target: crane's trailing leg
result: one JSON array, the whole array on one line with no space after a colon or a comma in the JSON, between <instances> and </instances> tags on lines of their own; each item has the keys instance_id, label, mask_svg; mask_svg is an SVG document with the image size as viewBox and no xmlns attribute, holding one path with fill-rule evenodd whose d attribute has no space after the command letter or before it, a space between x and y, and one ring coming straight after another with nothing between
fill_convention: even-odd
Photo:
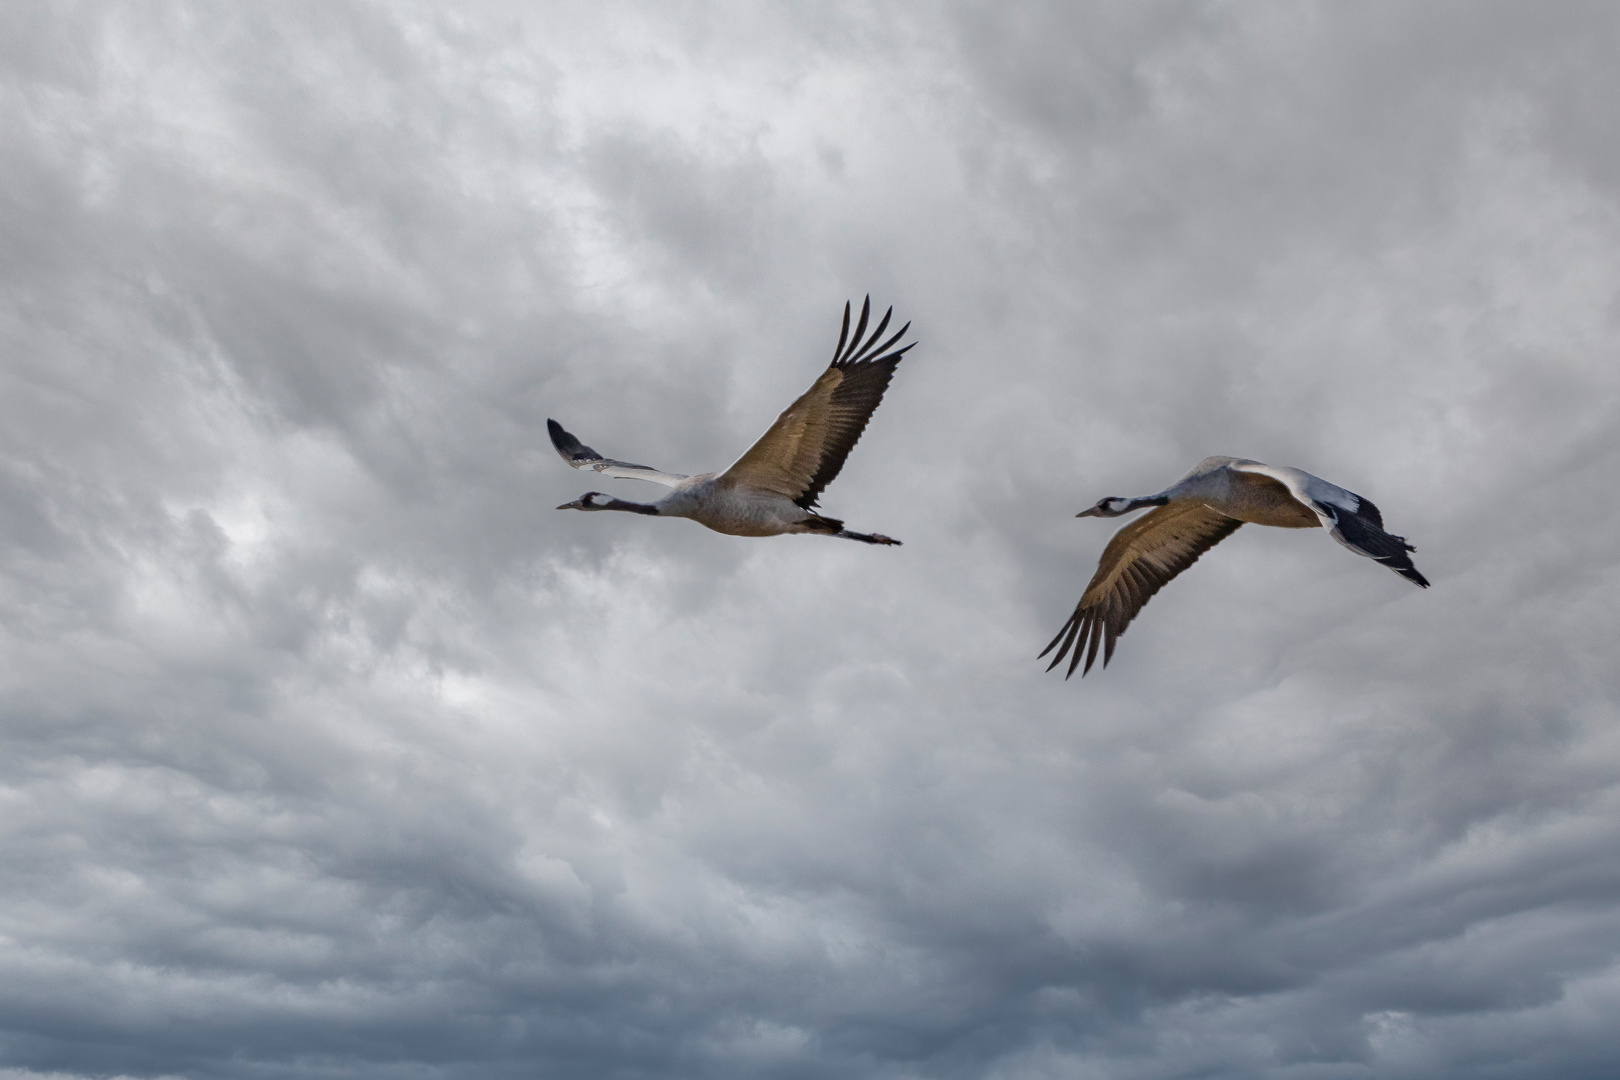
<instances>
[{"instance_id":1,"label":"crane's trailing leg","mask_svg":"<svg viewBox=\"0 0 1620 1080\"><path fill-rule=\"evenodd\" d=\"M881 534L870 534L855 532L845 528L842 520L829 518L818 514L809 517L802 522L805 531L811 532L873 544L900 546L901 542Z\"/></svg>"}]
</instances>

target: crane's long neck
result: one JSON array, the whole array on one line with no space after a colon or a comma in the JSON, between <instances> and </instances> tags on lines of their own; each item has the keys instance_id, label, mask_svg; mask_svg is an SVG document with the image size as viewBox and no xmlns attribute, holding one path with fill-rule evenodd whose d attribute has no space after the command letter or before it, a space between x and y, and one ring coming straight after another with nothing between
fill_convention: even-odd
<instances>
[{"instance_id":1,"label":"crane's long neck","mask_svg":"<svg viewBox=\"0 0 1620 1080\"><path fill-rule=\"evenodd\" d=\"M604 501L594 501L588 509L595 510L608 510L621 511L656 516L660 514L659 508L654 504L638 503L614 498L610 498Z\"/></svg>"}]
</instances>

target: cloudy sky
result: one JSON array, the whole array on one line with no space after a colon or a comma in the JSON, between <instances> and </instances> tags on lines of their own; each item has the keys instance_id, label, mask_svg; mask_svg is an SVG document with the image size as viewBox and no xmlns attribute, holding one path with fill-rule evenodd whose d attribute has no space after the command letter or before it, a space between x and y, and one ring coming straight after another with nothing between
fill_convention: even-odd
<instances>
[{"instance_id":1,"label":"cloudy sky","mask_svg":"<svg viewBox=\"0 0 1620 1080\"><path fill-rule=\"evenodd\" d=\"M0 10L0 1078L1075 1078L1611 1077L1620 1072L1620 513L1620 11L1605 3L1101 3L1012 9L947 4L21 3ZM823 507L904 547L720 536L688 522L554 511L597 483L560 463L544 436L551 415L605 453L687 473L725 467L828 362L844 301L867 295L912 322L918 342ZM1104 495L1151 493L1216 452L1302 467L1376 500L1434 586L1424 592L1317 533L1245 528L1152 601L1105 670L1065 682L1034 657L1068 615L1114 525L1072 515Z\"/></svg>"}]
</instances>

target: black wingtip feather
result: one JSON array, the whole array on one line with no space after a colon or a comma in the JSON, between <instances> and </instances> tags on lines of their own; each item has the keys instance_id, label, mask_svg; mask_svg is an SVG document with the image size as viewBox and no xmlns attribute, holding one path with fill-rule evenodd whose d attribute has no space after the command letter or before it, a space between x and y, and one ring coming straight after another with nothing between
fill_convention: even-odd
<instances>
[{"instance_id":1,"label":"black wingtip feather","mask_svg":"<svg viewBox=\"0 0 1620 1080\"><path fill-rule=\"evenodd\" d=\"M1069 631L1073 621L1072 616L1063 626L1043 650L1038 654L1037 659L1044 658L1059 642ZM1062 659L1061 653L1053 659L1047 670L1049 671Z\"/></svg>"},{"instance_id":2,"label":"black wingtip feather","mask_svg":"<svg viewBox=\"0 0 1620 1080\"><path fill-rule=\"evenodd\" d=\"M860 354L845 362L846 365L857 363L866 358L865 362L875 363L887 359L891 355L898 357L917 344L915 341L890 355L887 351L906 334L910 326L909 321L894 335L880 345L872 347L882 333L882 326L872 335L868 347L862 350ZM889 320L885 315L884 323Z\"/></svg>"},{"instance_id":3,"label":"black wingtip feather","mask_svg":"<svg viewBox=\"0 0 1620 1080\"><path fill-rule=\"evenodd\" d=\"M865 339L864 344L859 340L852 343L849 351L839 363L845 367L852 366L870 357L881 355L879 343L892 317L892 306L885 313L876 328Z\"/></svg>"},{"instance_id":4,"label":"black wingtip feather","mask_svg":"<svg viewBox=\"0 0 1620 1080\"><path fill-rule=\"evenodd\" d=\"M555 449L567 460L596 460L599 456L596 452L583 444L553 419L547 418L548 434Z\"/></svg>"},{"instance_id":5,"label":"black wingtip feather","mask_svg":"<svg viewBox=\"0 0 1620 1080\"><path fill-rule=\"evenodd\" d=\"M1043 657L1062 641L1062 644L1046 669L1049 673L1060 664L1068 655L1072 644L1079 630L1081 617L1078 610L1064 625L1053 639L1037 658Z\"/></svg>"},{"instance_id":6,"label":"black wingtip feather","mask_svg":"<svg viewBox=\"0 0 1620 1080\"><path fill-rule=\"evenodd\" d=\"M1077 609L1052 640L1038 655L1037 659L1043 658L1056 648L1056 652L1045 671L1050 672L1068 659L1069 663L1064 675L1065 682L1072 676L1089 650L1089 657L1081 674L1083 678L1094 663L1099 644L1102 640L1102 631L1093 613ZM1111 647L1104 656L1104 668L1111 657Z\"/></svg>"},{"instance_id":7,"label":"black wingtip feather","mask_svg":"<svg viewBox=\"0 0 1620 1080\"><path fill-rule=\"evenodd\" d=\"M857 348L862 340L870 316L870 299L869 294L863 302L863 307L849 345L849 352L853 353ZM847 355L842 354L842 348L840 355L835 358L835 363L843 364L848 362Z\"/></svg>"},{"instance_id":8,"label":"black wingtip feather","mask_svg":"<svg viewBox=\"0 0 1620 1080\"><path fill-rule=\"evenodd\" d=\"M893 306L888 308L870 335L865 332L870 319L870 294L864 298L859 318L851 332L852 303L846 302L839 340L834 352L833 367L846 368L862 362L877 362L888 358L890 349L907 334L911 325L909 321L897 332L884 341L883 334L892 320ZM899 356L918 343L914 342L892 355Z\"/></svg>"},{"instance_id":9,"label":"black wingtip feather","mask_svg":"<svg viewBox=\"0 0 1620 1080\"><path fill-rule=\"evenodd\" d=\"M892 305L885 313L880 322L871 335L867 337L865 346L861 346L859 340L851 347L853 355L846 357L841 363L845 365L857 363L872 353L874 347L881 337L892 317Z\"/></svg>"}]
</instances>

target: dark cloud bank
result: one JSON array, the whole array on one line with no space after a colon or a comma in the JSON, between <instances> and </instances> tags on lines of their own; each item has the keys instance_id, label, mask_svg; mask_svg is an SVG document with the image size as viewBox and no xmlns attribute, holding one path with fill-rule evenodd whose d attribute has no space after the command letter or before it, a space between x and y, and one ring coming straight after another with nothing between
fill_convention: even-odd
<instances>
[{"instance_id":1,"label":"dark cloud bank","mask_svg":"<svg viewBox=\"0 0 1620 1080\"><path fill-rule=\"evenodd\" d=\"M11 4L0 26L0 1077L1286 1078L1615 1076L1620 995L1620 527L1611 493L1620 458L1620 143L1612 136L1620 20L1609 4L1102 4L1081 8L445 5ZM548 414L607 452L686 472L724 466L827 361L842 301L868 293L913 321L920 341L825 507L906 547L720 537L689 524L552 512L591 485L545 445ZM1318 535L1244 529L1152 602L1107 671L1065 684L1036 665L1111 530L1070 516L1103 495L1155 491L1209 452L1298 465L1375 498L1435 586L1423 593Z\"/></svg>"}]
</instances>

